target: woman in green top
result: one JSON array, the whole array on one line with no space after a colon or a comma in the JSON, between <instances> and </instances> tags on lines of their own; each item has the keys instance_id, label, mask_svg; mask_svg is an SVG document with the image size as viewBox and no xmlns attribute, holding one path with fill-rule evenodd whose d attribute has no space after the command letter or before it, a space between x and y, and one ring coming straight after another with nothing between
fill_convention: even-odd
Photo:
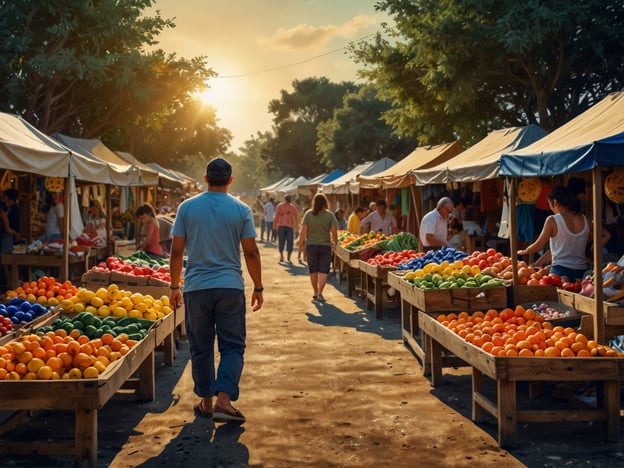
<instances>
[{"instance_id":1,"label":"woman in green top","mask_svg":"<svg viewBox=\"0 0 624 468\"><path fill-rule=\"evenodd\" d=\"M334 214L328 210L328 201L325 195L317 192L313 199L312 208L304 214L299 241L300 252L305 246L310 277L314 293L312 301L325 302L323 292L329 272L332 255L332 244L337 244L337 229L338 223Z\"/></svg>"}]
</instances>

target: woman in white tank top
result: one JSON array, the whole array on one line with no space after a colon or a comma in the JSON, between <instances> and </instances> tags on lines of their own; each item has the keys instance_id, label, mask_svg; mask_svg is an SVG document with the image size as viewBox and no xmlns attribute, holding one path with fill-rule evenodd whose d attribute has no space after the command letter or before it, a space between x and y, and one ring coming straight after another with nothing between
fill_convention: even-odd
<instances>
[{"instance_id":1,"label":"woman in white tank top","mask_svg":"<svg viewBox=\"0 0 624 468\"><path fill-rule=\"evenodd\" d=\"M518 251L518 255L527 255L538 252L549 243L550 249L544 256L546 260L551 260L550 272L568 278L571 282L581 278L590 265L585 254L587 243L590 237L590 224L584 214L580 213L580 201L576 198L572 198L566 188L562 186L555 186L548 195L549 204L555 215L548 216L541 233L535 241L525 249ZM603 242L609 239L603 237ZM540 258L540 264L544 259Z\"/></svg>"}]
</instances>

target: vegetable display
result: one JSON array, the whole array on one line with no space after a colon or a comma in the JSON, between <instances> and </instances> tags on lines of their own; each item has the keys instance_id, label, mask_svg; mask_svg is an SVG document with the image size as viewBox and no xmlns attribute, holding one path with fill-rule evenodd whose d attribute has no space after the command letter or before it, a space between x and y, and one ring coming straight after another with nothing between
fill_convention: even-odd
<instances>
[{"instance_id":1,"label":"vegetable display","mask_svg":"<svg viewBox=\"0 0 624 468\"><path fill-rule=\"evenodd\" d=\"M121 257L108 257L106 262L101 262L97 265L92 267L90 271L98 272L102 273L117 272L132 276L149 277L170 283L170 277L169 268L167 264L167 260L160 259L156 261L152 259L146 260L147 255L141 252L137 252L131 256L123 258Z\"/></svg>"}]
</instances>

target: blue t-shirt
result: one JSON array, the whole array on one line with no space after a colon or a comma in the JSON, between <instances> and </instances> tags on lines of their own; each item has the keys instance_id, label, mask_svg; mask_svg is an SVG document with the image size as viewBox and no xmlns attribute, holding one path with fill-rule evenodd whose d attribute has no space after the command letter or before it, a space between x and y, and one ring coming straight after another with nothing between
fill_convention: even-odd
<instances>
[{"instance_id":1,"label":"blue t-shirt","mask_svg":"<svg viewBox=\"0 0 624 468\"><path fill-rule=\"evenodd\" d=\"M246 238L255 238L256 234L252 212L248 206L229 194L221 192L205 192L184 201L178 208L172 230L172 235L185 238L187 259L184 277L184 291L191 291L218 288L244 289L244 281L242 275L240 240Z\"/></svg>"}]
</instances>

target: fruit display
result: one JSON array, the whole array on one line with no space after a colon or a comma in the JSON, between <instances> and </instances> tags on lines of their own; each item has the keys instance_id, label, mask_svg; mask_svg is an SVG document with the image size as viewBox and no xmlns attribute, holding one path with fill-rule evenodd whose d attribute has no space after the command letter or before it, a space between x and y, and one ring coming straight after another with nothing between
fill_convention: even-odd
<instances>
[{"instance_id":1,"label":"fruit display","mask_svg":"<svg viewBox=\"0 0 624 468\"><path fill-rule=\"evenodd\" d=\"M389 250L382 254L379 254L367 260L367 263L374 265L378 265L386 267L396 267L401 264L409 261L415 258L422 257L425 253L420 253L413 250L405 250L396 252Z\"/></svg>"},{"instance_id":2,"label":"fruit display","mask_svg":"<svg viewBox=\"0 0 624 468\"><path fill-rule=\"evenodd\" d=\"M432 250L427 252L423 255L401 264L397 268L400 270L415 270L422 269L425 265L430 263L439 264L445 262L453 263L464 258L467 254L464 252L451 247L443 247L438 250Z\"/></svg>"},{"instance_id":3,"label":"fruit display","mask_svg":"<svg viewBox=\"0 0 624 468\"><path fill-rule=\"evenodd\" d=\"M71 317L65 317L54 320L50 325L39 327L36 333L46 333L50 331L55 332L60 329L65 330L68 334L76 336L85 335L90 339L99 338L108 333L116 337L125 333L131 339L137 341L143 339L147 334L149 329L154 323L148 320L130 317L115 318L110 316L106 317L99 317L87 312L83 312Z\"/></svg>"},{"instance_id":4,"label":"fruit display","mask_svg":"<svg viewBox=\"0 0 624 468\"><path fill-rule=\"evenodd\" d=\"M53 306L57 305L64 299L71 297L76 294L77 287L69 281L60 282L53 277L44 276L35 281L25 282L14 290L7 290L5 294L7 299L19 298L27 300L32 303L38 303L42 305Z\"/></svg>"},{"instance_id":5,"label":"fruit display","mask_svg":"<svg viewBox=\"0 0 624 468\"><path fill-rule=\"evenodd\" d=\"M341 242L339 244L347 250L352 251L356 251L366 249L371 247L375 247L377 243L384 240L388 240L392 239L392 236L381 233L377 233L371 231L371 232L357 236L350 236L346 238Z\"/></svg>"},{"instance_id":6,"label":"fruit display","mask_svg":"<svg viewBox=\"0 0 624 468\"><path fill-rule=\"evenodd\" d=\"M432 289L478 288L485 288L498 287L504 284L503 280L487 275L481 273L479 267L466 265L459 259L452 263L445 261L441 263L428 263L421 268L407 273L403 276L403 280L410 282L419 288L427 290Z\"/></svg>"},{"instance_id":7,"label":"fruit display","mask_svg":"<svg viewBox=\"0 0 624 468\"><path fill-rule=\"evenodd\" d=\"M31 322L35 319L47 313L49 309L37 302L33 303L27 300L15 297L7 304L0 304L0 316L7 318L11 321L12 324L25 324Z\"/></svg>"},{"instance_id":8,"label":"fruit display","mask_svg":"<svg viewBox=\"0 0 624 468\"><path fill-rule=\"evenodd\" d=\"M13 323L9 317L0 314L0 337L4 336L13 331Z\"/></svg>"},{"instance_id":9,"label":"fruit display","mask_svg":"<svg viewBox=\"0 0 624 468\"><path fill-rule=\"evenodd\" d=\"M154 260L142 252L135 252L132 256L123 258L119 257L108 257L106 262L101 262L90 269L90 271L105 273L116 272L125 274L131 276L149 277L170 283L170 276L168 264L160 260Z\"/></svg>"},{"instance_id":10,"label":"fruit display","mask_svg":"<svg viewBox=\"0 0 624 468\"><path fill-rule=\"evenodd\" d=\"M546 320L549 321L560 319L565 319L578 316L576 312L567 308L567 310L563 311L551 304L545 303L538 304L532 304L530 308L534 310L541 316Z\"/></svg>"},{"instance_id":11,"label":"fruit display","mask_svg":"<svg viewBox=\"0 0 624 468\"><path fill-rule=\"evenodd\" d=\"M510 258L497 251L493 248L489 248L484 252L478 251L474 251L463 260L466 265L476 265L480 267L482 273L497 277L508 281L512 281L514 267ZM531 286L551 286L561 287L564 280L557 275L549 273L549 267L539 268L530 267L525 261L520 260L516 264L519 284Z\"/></svg>"},{"instance_id":12,"label":"fruit display","mask_svg":"<svg viewBox=\"0 0 624 468\"><path fill-rule=\"evenodd\" d=\"M76 295L62 301L61 306L63 310L69 313L77 313L86 312L101 317L106 317L110 316L119 318L124 317L140 318L153 321L160 319L173 312L169 304L169 297L164 295L157 299L149 295L123 290L116 284L111 284L106 287L102 287L94 291L84 288L79 288Z\"/></svg>"},{"instance_id":13,"label":"fruit display","mask_svg":"<svg viewBox=\"0 0 624 468\"><path fill-rule=\"evenodd\" d=\"M552 357L624 357L624 355L611 347L597 343L571 327L556 326L547 321L533 309L520 306L513 308L506 308L500 311L493 309L471 313L466 312L441 314L436 317L437 321L455 333L461 338L488 353L497 356Z\"/></svg>"},{"instance_id":14,"label":"fruit display","mask_svg":"<svg viewBox=\"0 0 624 468\"><path fill-rule=\"evenodd\" d=\"M113 362L122 358L138 341L133 340L126 334L120 334L116 337L109 333L103 334L100 338L90 339L85 335L74 332L68 334L65 329L61 328L55 331L25 335L0 347L0 380L47 380L70 379L96 379Z\"/></svg>"}]
</instances>

